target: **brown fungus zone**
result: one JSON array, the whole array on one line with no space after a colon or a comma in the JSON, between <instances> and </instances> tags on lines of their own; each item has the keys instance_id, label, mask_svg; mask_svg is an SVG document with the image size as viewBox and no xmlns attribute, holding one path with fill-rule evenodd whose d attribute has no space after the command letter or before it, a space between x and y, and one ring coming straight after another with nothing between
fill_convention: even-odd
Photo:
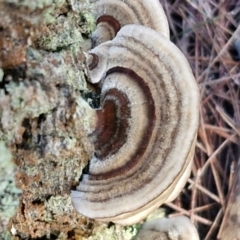
<instances>
[{"instance_id":1,"label":"brown fungus zone","mask_svg":"<svg viewBox=\"0 0 240 240\"><path fill-rule=\"evenodd\" d=\"M115 88L108 91L102 96L103 100L103 107L97 111L98 116L97 133L95 144L95 154L100 161L116 153L126 142L128 136L128 132L130 127L131 115L130 101L125 93ZM148 103L146 113L148 121L148 127L144 131L140 142L137 147L137 151L130 158L125 165L112 171L102 174L93 174L91 175L95 180L100 179L107 179L122 174L137 165L142 157L146 149L151 136L156 119L154 101L152 98L151 92L145 81L132 70L128 68L118 67L107 70L106 77L115 73L129 77L142 89L143 95Z\"/></svg>"}]
</instances>

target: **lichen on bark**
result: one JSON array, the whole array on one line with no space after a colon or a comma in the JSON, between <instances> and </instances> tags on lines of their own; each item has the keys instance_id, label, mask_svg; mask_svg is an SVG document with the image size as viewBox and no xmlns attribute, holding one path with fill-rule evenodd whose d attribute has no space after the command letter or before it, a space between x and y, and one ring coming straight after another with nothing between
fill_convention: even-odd
<instances>
[{"instance_id":1,"label":"lichen on bark","mask_svg":"<svg viewBox=\"0 0 240 240\"><path fill-rule=\"evenodd\" d=\"M0 141L0 177L1 175L0 182L0 232L5 230L7 226L9 219L14 216L17 206L18 208L19 202L19 196L21 192L21 190L16 187L14 176L14 165L12 161L12 157L10 152L6 147L3 141Z\"/></svg>"},{"instance_id":2,"label":"lichen on bark","mask_svg":"<svg viewBox=\"0 0 240 240\"><path fill-rule=\"evenodd\" d=\"M4 0L0 4L0 158L0 162L11 166L10 183L8 174L0 171L0 180L1 184L0 193L4 201L6 189L14 189L13 193L14 199L10 205L17 210L5 217L7 210L0 215L1 237L11 237L15 239L32 239L42 237L53 239L59 238L64 239L76 239L80 236L90 236L92 222L75 212L70 201L70 191L77 183L83 169L93 153L93 146L87 135L91 130L92 125L91 118L92 111L88 110L81 98L81 93L88 92L86 81L86 68L81 48L84 40L89 34L94 26L94 22L91 13L91 5L88 0L74 1L57 0L33 1ZM6 153L10 153L12 157L6 157ZM3 232L4 228L10 232Z\"/></svg>"}]
</instances>

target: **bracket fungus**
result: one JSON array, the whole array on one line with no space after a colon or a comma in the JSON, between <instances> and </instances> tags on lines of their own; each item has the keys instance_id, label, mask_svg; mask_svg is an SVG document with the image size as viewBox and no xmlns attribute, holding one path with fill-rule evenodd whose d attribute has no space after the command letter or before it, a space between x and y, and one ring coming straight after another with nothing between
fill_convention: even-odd
<instances>
[{"instance_id":1,"label":"bracket fungus","mask_svg":"<svg viewBox=\"0 0 240 240\"><path fill-rule=\"evenodd\" d=\"M119 30L124 26L128 24L138 24L146 26L153 29L158 32L162 33L165 37L169 38L169 29L167 19L161 4L160 4L159 0L142 0L138 1L128 0L94 0L94 15L96 20L97 26L96 30L92 33L92 46L94 47L106 41L113 39Z\"/></svg>"},{"instance_id":2,"label":"bracket fungus","mask_svg":"<svg viewBox=\"0 0 240 240\"><path fill-rule=\"evenodd\" d=\"M178 217L168 218L160 218L145 222L142 227L135 240L157 240L155 239L164 240L176 240L180 239L185 240L199 240L199 237L197 231L195 227L190 220L190 219L184 216L176 216Z\"/></svg>"},{"instance_id":3,"label":"bracket fungus","mask_svg":"<svg viewBox=\"0 0 240 240\"><path fill-rule=\"evenodd\" d=\"M95 153L90 161L88 174L82 174L82 179L76 190L71 193L72 202L75 209L84 216L106 222L110 221L123 225L128 225L139 222L160 205L173 200L179 193L185 184L189 176L196 142L199 114L199 91L194 77L186 59L179 49L162 34L150 28L137 24L128 24L120 29L115 38L99 45L87 53L90 77L93 83L102 81L101 98L101 107L96 110Z\"/></svg>"}]
</instances>

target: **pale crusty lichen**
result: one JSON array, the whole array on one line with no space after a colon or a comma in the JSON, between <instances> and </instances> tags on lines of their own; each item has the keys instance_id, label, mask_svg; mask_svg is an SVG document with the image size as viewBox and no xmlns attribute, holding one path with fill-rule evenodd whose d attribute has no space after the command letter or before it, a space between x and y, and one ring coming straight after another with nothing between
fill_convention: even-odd
<instances>
[{"instance_id":1,"label":"pale crusty lichen","mask_svg":"<svg viewBox=\"0 0 240 240\"><path fill-rule=\"evenodd\" d=\"M53 5L44 12L43 17L43 24L38 37L36 41L38 46L45 50L52 51L58 51L62 49L66 49L73 46L80 48L84 40L82 33L86 37L90 34L95 27L95 23L94 18L92 12L92 4L90 4L88 0L77 1L71 0L67 6L66 2L61 6L61 10L59 10L59 5Z\"/></svg>"},{"instance_id":2,"label":"pale crusty lichen","mask_svg":"<svg viewBox=\"0 0 240 240\"><path fill-rule=\"evenodd\" d=\"M81 62L81 67L77 66L74 68L66 68L66 83L71 86L75 89L84 91L88 91L86 81L87 83L87 74L84 63L84 59L83 57L79 59L79 63L78 64L79 66ZM74 45L69 46L69 51L71 54L72 60L77 57L82 56L82 52L80 48L77 44L72 44ZM59 54L62 59L65 59L66 52L60 52ZM68 66L68 64L66 61L66 66Z\"/></svg>"},{"instance_id":3,"label":"pale crusty lichen","mask_svg":"<svg viewBox=\"0 0 240 240\"><path fill-rule=\"evenodd\" d=\"M92 13L93 7L92 1L86 0L70 0L70 4L73 11L73 12L78 13L80 18L79 20L79 24L81 28L81 32L88 35L89 34L94 30L96 26L95 19Z\"/></svg>"},{"instance_id":4,"label":"pale crusty lichen","mask_svg":"<svg viewBox=\"0 0 240 240\"><path fill-rule=\"evenodd\" d=\"M45 34L41 33L41 37L38 38L38 45L42 48L49 51L59 51L59 50L68 48L70 45L78 43L83 41L83 37L82 36L79 28L74 22L70 21L69 22L68 16L71 20L72 17L70 12L67 16L61 15L56 18L54 24L53 22L54 27L54 31L49 32L45 32Z\"/></svg>"},{"instance_id":5,"label":"pale crusty lichen","mask_svg":"<svg viewBox=\"0 0 240 240\"><path fill-rule=\"evenodd\" d=\"M55 215L63 215L73 211L73 207L71 203L71 199L69 195L65 195L67 196L54 196L50 197L50 199L44 203L46 212L45 219L45 221L50 221L55 218L52 216Z\"/></svg>"},{"instance_id":6,"label":"pale crusty lichen","mask_svg":"<svg viewBox=\"0 0 240 240\"><path fill-rule=\"evenodd\" d=\"M6 59L0 67L0 79L1 83L0 90L0 138L6 142L12 153L13 161L16 165L16 180L22 192L17 214L10 221L8 227L13 235L19 239L51 238L52 234L59 239L65 239L69 235L76 235L76 240L81 236L90 236L94 223L80 215L72 208L70 200L70 190L77 184L82 171L93 152L93 147L87 135L89 128L93 128L91 123L92 111L85 108L79 99L82 92L87 92L86 81L87 74L81 49L83 37L87 37L95 25L91 11L91 5L88 0L38 0L33 2L28 0L3 0L0 6L5 6L5 10L0 9L0 16L3 26L8 25L7 29L3 28L3 33L12 33L12 29L20 29L16 39L23 39L14 45L20 46L23 54L19 55L18 50L8 56L13 56L19 61L9 61L7 57L9 53L4 46L1 50L5 53ZM10 35L6 43L11 43L14 36ZM9 181L5 175L3 181ZM28 20L23 22L22 18ZM11 14L12 10L16 11Z\"/></svg>"},{"instance_id":7,"label":"pale crusty lichen","mask_svg":"<svg viewBox=\"0 0 240 240\"><path fill-rule=\"evenodd\" d=\"M13 238L10 232L6 231L5 231L1 233L0 234L0 239L5 240L12 240Z\"/></svg>"},{"instance_id":8,"label":"pale crusty lichen","mask_svg":"<svg viewBox=\"0 0 240 240\"><path fill-rule=\"evenodd\" d=\"M0 82L2 82L3 76L4 74L2 69L0 67Z\"/></svg>"},{"instance_id":9,"label":"pale crusty lichen","mask_svg":"<svg viewBox=\"0 0 240 240\"><path fill-rule=\"evenodd\" d=\"M93 235L87 238L83 238L83 240L131 240L134 238L138 231L140 225L137 224L132 226L125 227L114 225L108 228L106 224L101 224L100 226L94 229L94 231Z\"/></svg>"},{"instance_id":10,"label":"pale crusty lichen","mask_svg":"<svg viewBox=\"0 0 240 240\"><path fill-rule=\"evenodd\" d=\"M99 226L94 229L93 232L92 236L91 236L87 238L83 238L83 240L134 240L142 226L142 222L138 224L132 225L133 226L124 227L117 225L113 225L109 227L108 226L107 224L99 224ZM147 217L146 221L149 221L158 218L164 217L165 213L163 209L159 208L160 209L157 209Z\"/></svg>"},{"instance_id":11,"label":"pale crusty lichen","mask_svg":"<svg viewBox=\"0 0 240 240\"><path fill-rule=\"evenodd\" d=\"M4 141L9 142L17 141L21 138L22 130L22 122L24 118L35 117L39 116L39 115L48 111L53 108L54 104L48 101L49 98L47 97L46 92L42 87L39 82L35 81L30 81L26 80L18 83L12 81L4 86L8 93L6 93L2 90L0 90L0 107L2 111L1 114L1 121L2 127L5 131L0 132L0 138L4 139Z\"/></svg>"},{"instance_id":12,"label":"pale crusty lichen","mask_svg":"<svg viewBox=\"0 0 240 240\"><path fill-rule=\"evenodd\" d=\"M3 141L0 141L0 232L2 232L6 227L10 218L14 215L19 203L19 195L21 192L16 186L14 176L14 165L12 161L12 157L10 152L5 145Z\"/></svg>"},{"instance_id":13,"label":"pale crusty lichen","mask_svg":"<svg viewBox=\"0 0 240 240\"><path fill-rule=\"evenodd\" d=\"M33 1L25 0L5 0L6 3L15 4L17 6L22 7L26 7L33 11L37 9L43 9L49 7L54 4L59 5L63 4L66 1L64 0L37 0Z\"/></svg>"},{"instance_id":14,"label":"pale crusty lichen","mask_svg":"<svg viewBox=\"0 0 240 240\"><path fill-rule=\"evenodd\" d=\"M9 77L5 74L4 89L0 98L0 107L1 111L0 118L4 125L3 131L0 131L3 137L15 145L18 138L17 146L13 152L14 160L17 164L18 170L16 173L16 177L23 192L21 207L25 210L20 212L13 218L15 232L22 238L33 238L47 236L53 232L57 237L61 232L63 237L63 235L79 226L85 226L87 223L85 219L71 208L63 214L60 210L66 203L65 198L67 195L68 201L72 186L77 184L82 170L86 164L93 148L89 140L85 134L84 119L87 115L79 119L74 119L75 113L78 115L78 100L80 96L80 90L86 89L86 84L83 75L78 73L84 70L83 57L80 50L66 50L59 53L50 53L43 51L38 51L32 48L28 48L27 55L27 59L24 79L17 79L9 73ZM11 78L15 81L5 81ZM58 206L53 210L56 205Z\"/></svg>"}]
</instances>

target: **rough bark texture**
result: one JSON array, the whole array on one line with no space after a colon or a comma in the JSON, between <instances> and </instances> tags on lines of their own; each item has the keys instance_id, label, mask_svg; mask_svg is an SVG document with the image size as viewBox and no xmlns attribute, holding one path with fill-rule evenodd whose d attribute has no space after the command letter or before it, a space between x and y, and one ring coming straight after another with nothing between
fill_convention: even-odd
<instances>
[{"instance_id":1,"label":"rough bark texture","mask_svg":"<svg viewBox=\"0 0 240 240\"><path fill-rule=\"evenodd\" d=\"M77 183L82 171L94 149L86 136L86 131L91 128L91 121L86 120L89 116L80 115L81 103L79 99L82 92L87 92L85 77L85 69L81 47L83 40L82 35L87 35L93 26L93 21L90 13L91 7L87 0L77 1L7 1L0 2L0 159L0 196L1 202L0 225L1 239L13 238L6 232L7 228L14 235L13 239L31 239L39 237L53 239L60 237L64 239L70 239L90 233L89 221L74 211L69 197L70 191ZM85 229L82 233L79 229Z\"/></svg>"}]
</instances>

